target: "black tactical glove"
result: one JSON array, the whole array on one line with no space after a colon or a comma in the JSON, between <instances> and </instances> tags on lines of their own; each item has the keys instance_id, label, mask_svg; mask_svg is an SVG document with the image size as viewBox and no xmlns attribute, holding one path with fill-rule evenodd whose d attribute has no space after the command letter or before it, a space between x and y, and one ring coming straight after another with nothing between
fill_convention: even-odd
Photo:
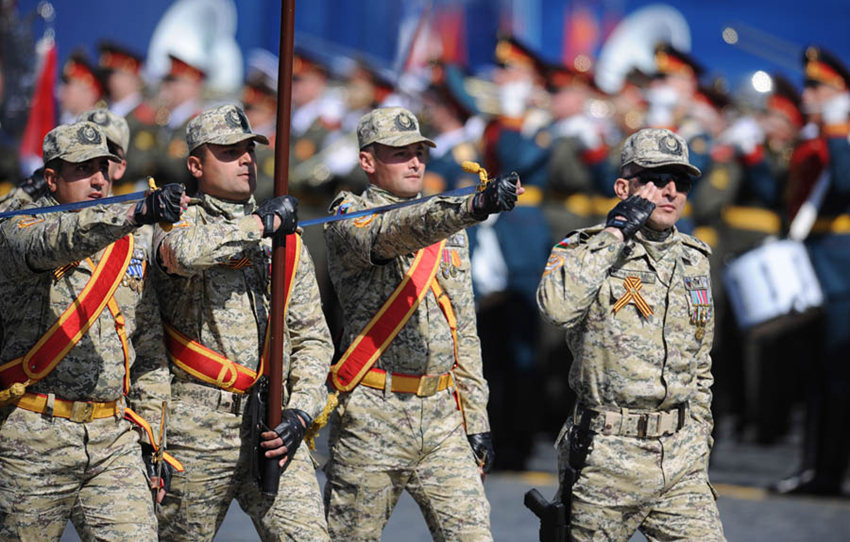
<instances>
[{"instance_id":1,"label":"black tactical glove","mask_svg":"<svg viewBox=\"0 0 850 542\"><path fill-rule=\"evenodd\" d=\"M149 192L144 199L137 203L134 212L133 219L136 225L159 223L158 222L174 223L180 220L181 212L180 200L185 192L185 186L179 183L171 183L160 188Z\"/></svg>"},{"instance_id":2,"label":"black tactical glove","mask_svg":"<svg viewBox=\"0 0 850 542\"><path fill-rule=\"evenodd\" d=\"M632 195L626 199L619 202L607 215L606 227L613 227L621 230L625 239L631 238L640 228L650 216L655 208L655 204L646 199L636 195Z\"/></svg>"},{"instance_id":3,"label":"black tactical glove","mask_svg":"<svg viewBox=\"0 0 850 542\"><path fill-rule=\"evenodd\" d=\"M298 220L297 215L298 200L294 197L288 195L284 195L267 200L253 212L262 219L264 228L263 237L270 237L276 234L288 235L294 233L296 230ZM276 214L280 218L281 224L277 231L274 227L274 218Z\"/></svg>"},{"instance_id":4,"label":"black tactical glove","mask_svg":"<svg viewBox=\"0 0 850 542\"><path fill-rule=\"evenodd\" d=\"M283 446L287 448L287 459L282 469L284 471L293 458L305 435L312 422L312 418L306 413L297 409L285 409L282 413L282 421L273 431L280 437L283 442Z\"/></svg>"},{"instance_id":5,"label":"black tactical glove","mask_svg":"<svg viewBox=\"0 0 850 542\"><path fill-rule=\"evenodd\" d=\"M155 453L153 446L147 443L141 443L142 457L149 481L158 476L157 472L157 468L154 462L153 457ZM157 489L164 489L166 493L170 491L172 477L174 469L171 465L163 460L161 464L162 466L160 476L161 476L160 485Z\"/></svg>"},{"instance_id":6,"label":"black tactical glove","mask_svg":"<svg viewBox=\"0 0 850 542\"><path fill-rule=\"evenodd\" d=\"M517 185L520 179L516 171L506 175L501 175L489 181L483 191L476 194L473 199L472 204L472 213L475 218L479 220L484 220L491 214L504 211L509 211L513 209L516 203L517 197Z\"/></svg>"},{"instance_id":7,"label":"black tactical glove","mask_svg":"<svg viewBox=\"0 0 850 542\"><path fill-rule=\"evenodd\" d=\"M34 200L38 199L40 196L44 194L47 188L47 184L44 175L44 167L35 170L30 177L28 177L22 181L19 186L22 190Z\"/></svg>"},{"instance_id":8,"label":"black tactical glove","mask_svg":"<svg viewBox=\"0 0 850 542\"><path fill-rule=\"evenodd\" d=\"M489 432L481 433L467 435L468 440L475 456L484 473L488 473L492 468L495 456L490 431Z\"/></svg>"}]
</instances>

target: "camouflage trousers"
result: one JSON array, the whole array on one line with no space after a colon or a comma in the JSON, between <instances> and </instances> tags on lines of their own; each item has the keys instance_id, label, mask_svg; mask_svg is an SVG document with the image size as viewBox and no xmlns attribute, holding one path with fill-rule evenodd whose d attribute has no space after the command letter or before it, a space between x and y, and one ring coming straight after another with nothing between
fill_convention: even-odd
<instances>
[{"instance_id":1,"label":"camouflage trousers","mask_svg":"<svg viewBox=\"0 0 850 542\"><path fill-rule=\"evenodd\" d=\"M430 397L388 392L360 386L344 397L333 419L330 440L331 457L325 469L328 478L324 495L329 530L333 541L379 541L383 530L403 490L407 490L422 510L433 539L439 541L490 541L489 506L478 469L462 425L462 417L449 390Z\"/></svg>"},{"instance_id":2,"label":"camouflage trousers","mask_svg":"<svg viewBox=\"0 0 850 542\"><path fill-rule=\"evenodd\" d=\"M314 468L306 445L300 446L293 460L281 477L278 494L273 498L263 496L252 477L251 468L252 447L247 416L242 415L248 398L201 385L181 382L173 385L169 416L168 450L184 464L185 472L174 474L171 488L158 512L160 538L164 540L211 541L220 527L231 503L235 499L252 520L262 540L285 540L310 542L328 540L319 487Z\"/></svg>"},{"instance_id":3,"label":"camouflage trousers","mask_svg":"<svg viewBox=\"0 0 850 542\"><path fill-rule=\"evenodd\" d=\"M716 503L716 494L709 482L707 472L709 449L708 445L710 429L690 418L683 429L672 435L655 438L641 438L593 434L589 453L572 490L571 541L627 541L636 530L640 530L649 541L676 540L725 541ZM559 470L562 474L568 459L570 433L567 429L565 438L558 440ZM572 421L568 420L565 429L571 427Z\"/></svg>"},{"instance_id":4,"label":"camouflage trousers","mask_svg":"<svg viewBox=\"0 0 850 542\"><path fill-rule=\"evenodd\" d=\"M112 417L79 424L62 418L52 418L15 407L3 407L0 413L0 541L59 540L70 518L83 540L148 541L157 539L153 502L141 458L138 434L126 420Z\"/></svg>"}]
</instances>

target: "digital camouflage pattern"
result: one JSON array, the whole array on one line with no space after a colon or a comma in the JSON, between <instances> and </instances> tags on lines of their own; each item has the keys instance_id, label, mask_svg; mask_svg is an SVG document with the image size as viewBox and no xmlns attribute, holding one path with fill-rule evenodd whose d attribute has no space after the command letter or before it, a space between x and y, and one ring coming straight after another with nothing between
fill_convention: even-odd
<instances>
[{"instance_id":1,"label":"digital camouflage pattern","mask_svg":"<svg viewBox=\"0 0 850 542\"><path fill-rule=\"evenodd\" d=\"M126 152L129 147L130 139L130 130L127 121L122 117L105 108L98 108L82 113L78 120L91 122L99 126L108 140L117 145Z\"/></svg>"},{"instance_id":2,"label":"digital camouflage pattern","mask_svg":"<svg viewBox=\"0 0 850 542\"><path fill-rule=\"evenodd\" d=\"M696 177L701 176L701 170L689 163L689 152L687 142L679 135L667 129L652 128L640 130L628 138L625 142L621 152L621 171L623 175L630 176L637 170L644 168L657 168L674 166L681 169L689 175Z\"/></svg>"},{"instance_id":3,"label":"digital camouflage pattern","mask_svg":"<svg viewBox=\"0 0 850 542\"><path fill-rule=\"evenodd\" d=\"M663 241L656 232L643 228L627 246L600 226L575 232L554 246L538 290L538 305L546 320L564 329L574 360L570 370L570 384L582 405L591 409L639 413L670 409L687 402L688 416L683 428L674 434L651 439L595 433L584 468L573 488L573 535L578 540L593 540L593 532L606 533L603 539L626 540L638 526L652 541L670 536L696 540L723 540L722 529L706 474L713 422L710 411L712 378L710 353L714 326L708 257L710 250L705 244L675 230ZM570 440L558 439L561 462L566 460ZM627 302L614 312L618 301L632 293ZM640 299L648 306L652 314L643 315ZM573 422L568 419L565 434Z\"/></svg>"},{"instance_id":4,"label":"digital camouflage pattern","mask_svg":"<svg viewBox=\"0 0 850 542\"><path fill-rule=\"evenodd\" d=\"M421 204L353 220L327 224L325 234L329 256L329 272L341 304L345 322L341 347L345 349L366 325L397 286L420 248L448 239L436 278L450 299L458 321L458 364L456 368L450 329L433 295L429 293L374 366L391 373L441 374L452 370L463 407L463 416L450 390L428 397L381 391L360 386L341 396L339 411L332 419L331 456L325 470L328 476L325 497L331 538L338 540L377 540L402 490L407 489L423 510L433 537L437 540L490 540L489 508L477 468L465 435L490 431L486 409L489 390L483 376L474 309L467 238L463 228L477 223L469 211L469 197L437 197ZM332 205L333 212L344 213L402 201L386 191L371 185L361 197L343 191Z\"/></svg>"},{"instance_id":5,"label":"digital camouflage pattern","mask_svg":"<svg viewBox=\"0 0 850 542\"><path fill-rule=\"evenodd\" d=\"M43 141L43 158L45 165L55 158L60 158L68 162L79 163L98 157L105 157L112 161L117 162L122 161L119 157L109 152L103 131L96 124L89 122L78 122L73 124L61 125L48 132Z\"/></svg>"},{"instance_id":6,"label":"digital camouflage pattern","mask_svg":"<svg viewBox=\"0 0 850 542\"><path fill-rule=\"evenodd\" d=\"M211 539L234 496L247 509L264 539L322 540L327 537L316 476L306 465L309 457L297 458L281 478L281 489L274 502L262 499L249 475L251 442L245 437L246 423L241 414L247 399L199 381L171 363L173 377L168 446L187 465L186 473L177 479L174 494L163 503L160 525L161 537L191 540ZM191 206L170 232L156 231L154 246L159 248L162 265L155 273L163 318L185 335L256 371L269 317L271 240L263 239L253 211L256 207L253 198L244 203L231 203L203 194L200 204ZM325 405L327 392L324 384L334 349L322 312L312 259L303 247L286 316L283 375L284 407L301 409L315 419ZM180 491L191 491L192 499L180 498ZM242 406L230 407L235 400Z\"/></svg>"},{"instance_id":7,"label":"digital camouflage pattern","mask_svg":"<svg viewBox=\"0 0 850 542\"><path fill-rule=\"evenodd\" d=\"M252 139L267 146L269 141L266 136L252 132L249 122L242 109L235 105L229 104L207 109L189 121L186 130L186 141L189 152L205 143L224 145L231 145L248 139Z\"/></svg>"},{"instance_id":8,"label":"digital camouflage pattern","mask_svg":"<svg viewBox=\"0 0 850 542\"><path fill-rule=\"evenodd\" d=\"M357 132L358 143L360 150L373 143L377 143L394 147L400 147L415 143L422 142L431 147L435 147L434 142L421 135L418 121L415 115L405 108L399 107L387 107L385 108L377 108L362 116L358 123Z\"/></svg>"},{"instance_id":9,"label":"digital camouflage pattern","mask_svg":"<svg viewBox=\"0 0 850 542\"><path fill-rule=\"evenodd\" d=\"M72 518L82 536L110 540L156 540L156 522L140 455L138 433L119 415L82 424L61 418L51 418L11 406L0 409L0 469L0 539L58 539L75 506L83 511ZM127 205L102 205L71 213L13 217L0 223L0 249L9 259L0 271L2 294L0 364L24 355L81 293L91 275L91 268L80 260L90 255L96 264L105 246L136 230L132 260L114 296L125 318L131 368L131 405L153 425L158 425L161 401L168 397L168 378L154 288L145 279L151 243L151 228L137 228L127 222ZM47 377L29 387L28 391L68 400L113 401L123 399L124 355L112 314L105 309L82 339ZM50 195L38 200L38 207L58 204Z\"/></svg>"}]
</instances>

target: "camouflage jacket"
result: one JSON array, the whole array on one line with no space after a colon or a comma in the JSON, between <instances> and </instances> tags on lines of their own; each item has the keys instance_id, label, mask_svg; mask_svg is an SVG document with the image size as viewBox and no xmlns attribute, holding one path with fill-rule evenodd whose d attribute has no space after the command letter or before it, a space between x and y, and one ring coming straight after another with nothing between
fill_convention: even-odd
<instances>
[{"instance_id":1,"label":"camouflage jacket","mask_svg":"<svg viewBox=\"0 0 850 542\"><path fill-rule=\"evenodd\" d=\"M270 290L271 241L262 237L253 213L256 206L253 198L244 203L234 203L203 195L200 204L189 207L182 219L168 234L157 228L154 241L162 267L157 264L157 286L163 318L182 333L233 361L253 370L258 368L269 316ZM333 352L333 346L323 314L312 259L303 245L286 317L284 348L284 404L289 408L298 408L315 418L326 404L327 392L324 384ZM176 379L202 383L171 363L171 370Z\"/></svg>"},{"instance_id":2,"label":"camouflage jacket","mask_svg":"<svg viewBox=\"0 0 850 542\"><path fill-rule=\"evenodd\" d=\"M436 278L451 300L458 322L458 365L454 369L456 384L463 401L467 432L471 434L490 431L486 410L489 391L483 376L472 289L468 241L464 228L477 223L469 211L469 197L437 197L423 203L355 220L340 221L326 225L325 236L328 248L329 272L344 313L344 334L341 347L345 349L378 311L398 285L409 268L417 250L447 238L443 261ZM451 371L455 363L450 328L434 296L429 293L374 366L388 371L411 374L439 374ZM352 212L403 200L371 185L360 197L343 191L330 207L334 212Z\"/></svg>"},{"instance_id":3,"label":"camouflage jacket","mask_svg":"<svg viewBox=\"0 0 850 542\"><path fill-rule=\"evenodd\" d=\"M168 397L168 380L158 307L153 286L147 278L152 232L150 227L137 228L126 221L126 203L85 208L81 211L13 217L0 223L0 250L8 259L1 269L0 319L2 332L0 363L10 361L26 354L80 294L91 277L92 270L83 260L89 256L96 265L105 247L124 236L133 233L135 242L131 261L114 297L125 319L131 369L131 402L133 407L152 424L158 424L162 400ZM111 401L123 397L124 355L113 317L105 308L85 335L47 377L29 387L29 391L71 400ZM38 199L36 206L58 205L50 195Z\"/></svg>"},{"instance_id":4,"label":"camouflage jacket","mask_svg":"<svg viewBox=\"0 0 850 542\"><path fill-rule=\"evenodd\" d=\"M712 423L710 408L712 383L710 351L714 325L707 245L676 230L664 241L651 241L649 230L640 230L632 243L623 244L612 234L598 226L572 233L553 248L537 292L538 306L547 320L566 330L567 341L574 358L570 371L570 385L584 405L592 407L642 409L667 409L688 401L692 417L710 427ZM617 302L627 294L626 277L638 277L637 292L652 312L645 317L633 297L615 312Z\"/></svg>"}]
</instances>

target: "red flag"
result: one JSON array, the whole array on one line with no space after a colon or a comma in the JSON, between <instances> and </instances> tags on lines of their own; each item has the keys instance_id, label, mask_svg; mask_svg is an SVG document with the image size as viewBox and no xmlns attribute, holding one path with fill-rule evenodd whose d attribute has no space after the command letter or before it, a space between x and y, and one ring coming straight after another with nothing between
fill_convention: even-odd
<instances>
[{"instance_id":1,"label":"red flag","mask_svg":"<svg viewBox=\"0 0 850 542\"><path fill-rule=\"evenodd\" d=\"M442 46L442 60L449 63L462 65L466 65L468 56L466 48L466 35L465 28L466 24L464 12L462 7L443 8L437 15L437 28L439 29Z\"/></svg>"},{"instance_id":2,"label":"red flag","mask_svg":"<svg viewBox=\"0 0 850 542\"><path fill-rule=\"evenodd\" d=\"M19 152L22 165L28 165L37 164L32 169L39 167L42 154L42 142L45 135L55 127L56 111L54 96L54 91L56 84L57 56L56 45L51 38L50 41L45 43L41 55L40 70L37 78L29 116L21 142Z\"/></svg>"}]
</instances>

